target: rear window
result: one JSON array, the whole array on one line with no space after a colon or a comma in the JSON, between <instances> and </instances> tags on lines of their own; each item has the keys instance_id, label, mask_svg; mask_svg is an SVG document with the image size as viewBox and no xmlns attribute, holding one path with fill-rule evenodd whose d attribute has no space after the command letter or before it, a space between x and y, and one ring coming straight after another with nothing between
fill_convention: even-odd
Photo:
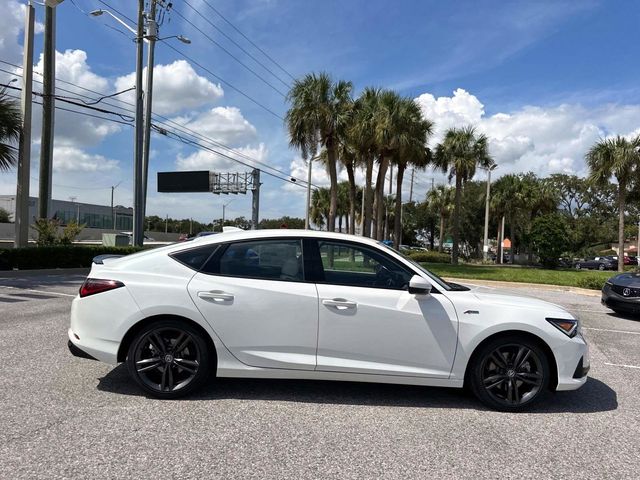
<instances>
[{"instance_id":1,"label":"rear window","mask_svg":"<svg viewBox=\"0 0 640 480\"><path fill-rule=\"evenodd\" d=\"M173 259L192 269L197 271L201 269L208 259L214 254L218 247L218 245L206 245L201 247L184 250L174 253L170 255Z\"/></svg>"}]
</instances>

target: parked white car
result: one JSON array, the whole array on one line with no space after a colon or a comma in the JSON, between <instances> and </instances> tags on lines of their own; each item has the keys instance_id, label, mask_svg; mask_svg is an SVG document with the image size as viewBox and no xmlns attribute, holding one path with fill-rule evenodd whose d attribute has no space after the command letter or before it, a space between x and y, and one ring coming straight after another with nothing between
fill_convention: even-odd
<instances>
[{"instance_id":1,"label":"parked white car","mask_svg":"<svg viewBox=\"0 0 640 480\"><path fill-rule=\"evenodd\" d=\"M589 367L588 349L577 319L559 306L534 299L480 292L442 280L399 253L371 239L341 234L296 230L232 231L117 258L98 256L72 305L69 348L73 354L115 364L125 361L132 377L147 394L162 398L173 398L192 393L210 376L340 380L470 388L482 402L496 409L517 410L530 405L550 390L574 390L584 384Z\"/></svg>"}]
</instances>

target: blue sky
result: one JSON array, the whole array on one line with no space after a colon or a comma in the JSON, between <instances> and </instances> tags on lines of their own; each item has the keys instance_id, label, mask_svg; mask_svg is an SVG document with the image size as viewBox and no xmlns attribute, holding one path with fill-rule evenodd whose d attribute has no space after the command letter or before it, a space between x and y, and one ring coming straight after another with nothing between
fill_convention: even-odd
<instances>
[{"instance_id":1,"label":"blue sky","mask_svg":"<svg viewBox=\"0 0 640 480\"><path fill-rule=\"evenodd\" d=\"M287 74L239 35L201 0L174 0L175 10L161 27L161 36L184 34L193 41L188 47L170 39L156 48L156 87L154 111L285 173L306 178L304 163L297 152L289 148L282 120L287 108L282 95L293 77L320 70L353 82L355 94L368 85L395 89L416 100L438 129L430 143L435 144L445 128L472 123L490 138L490 149L500 165L497 174L531 170L541 175L557 172L585 174L583 155L593 142L606 135L638 133L640 126L639 50L639 4L631 1L478 2L325 0L321 1L280 0L226 1L206 0L280 64ZM108 203L111 186L123 181L116 191L117 203L132 204L132 129L128 126L88 119L68 112L57 112L53 198L77 197L80 201ZM58 7L58 78L108 94L131 86L136 52L130 36L112 29L121 27L108 16L93 19L81 12L107 7L98 0L67 0ZM202 194L167 195L155 192L155 172L179 169L246 171L246 167L155 134L153 141L148 213L209 220L221 216L221 205L232 199ZM304 214L304 189L263 175L262 217ZM0 60L21 64L22 12L18 0L9 0L9 14L0 19ZM415 192L422 196L433 178L438 183L445 181L441 173L428 171L417 173ZM227 208L228 216L250 215L250 197L237 196ZM185 17L276 88L267 85L181 18ZM273 76L194 12L189 4L277 75ZM133 0L105 0L107 4L131 18L136 18ZM15 171L0 175L0 194L15 193ZM37 192L39 127L35 125L32 192ZM213 76L212 72L274 112L269 113ZM320 169L314 172L314 184L326 185L327 177ZM36 65L41 51L42 34L36 35ZM191 64L168 46L177 48L195 61ZM43 22L43 8L37 7L38 21ZM76 88L60 82L57 86L79 92ZM3 82L13 76L1 73ZM36 106L34 123L40 119Z\"/></svg>"}]
</instances>

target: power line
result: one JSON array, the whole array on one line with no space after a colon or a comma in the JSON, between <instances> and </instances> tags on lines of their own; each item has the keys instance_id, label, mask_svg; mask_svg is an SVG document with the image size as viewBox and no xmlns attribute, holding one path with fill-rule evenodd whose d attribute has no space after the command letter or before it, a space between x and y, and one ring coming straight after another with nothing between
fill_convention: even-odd
<instances>
[{"instance_id":1,"label":"power line","mask_svg":"<svg viewBox=\"0 0 640 480\"><path fill-rule=\"evenodd\" d=\"M203 0L203 3L219 16L246 40L258 50L282 71L286 74L293 80L296 78L275 60L260 47L256 44L241 31L230 21L226 17L210 4L207 0Z\"/></svg>"},{"instance_id":2,"label":"power line","mask_svg":"<svg viewBox=\"0 0 640 480\"><path fill-rule=\"evenodd\" d=\"M243 52L268 72L275 78L288 88L291 86L283 80L253 55L238 43L234 39L228 35L221 29L212 22L198 10L191 5L187 0L182 0L184 4L185 4L206 22L212 27L226 38L235 45Z\"/></svg>"},{"instance_id":3,"label":"power line","mask_svg":"<svg viewBox=\"0 0 640 480\"><path fill-rule=\"evenodd\" d=\"M244 162L224 153L203 145L197 141L189 139L170 130L159 128L156 124L151 125L158 131L169 138L174 138L197 149L208 151L222 157L236 162L250 168L256 168L256 166ZM107 121L111 121L131 126L131 123L105 117L101 117L70 109L63 108L56 105L56 109L67 111L97 118ZM267 171L261 170L265 174L283 181L305 188L305 186L296 181L292 182L291 179L295 177L281 176ZM93 110L119 115L117 112L113 112L106 110L79 103L74 103L74 105ZM21 90L21 88L15 87L10 87L15 90ZM33 91L33 95L43 95ZM41 105L41 102L34 101L35 104ZM11 96L14 99L19 97Z\"/></svg>"},{"instance_id":4,"label":"power line","mask_svg":"<svg viewBox=\"0 0 640 480\"><path fill-rule=\"evenodd\" d=\"M252 162L262 165L267 168L274 170L282 175L287 174L267 164L214 140L210 139L199 133L181 124L159 114L153 115L162 119L171 124L200 138L217 146L233 153ZM56 81L73 86L78 89L92 93L99 96L106 97L106 94L57 78ZM84 98L93 99L92 97L58 87L58 90L84 97ZM116 108L123 110L129 113L134 113L132 111L105 101L104 104ZM134 104L119 99L113 98L113 100L134 108ZM21 67L6 61L0 60L0 62L14 67L20 69ZM0 69L0 70L15 75L22 76L14 72L10 72L6 70ZM302 183L307 183L302 179L295 179ZM39 75L43 75L38 72L34 72ZM35 82L42 83L42 82L35 80Z\"/></svg>"},{"instance_id":5,"label":"power line","mask_svg":"<svg viewBox=\"0 0 640 480\"><path fill-rule=\"evenodd\" d=\"M176 9L172 9L173 13L177 14L181 18L199 32L213 44L219 48L228 55L268 86L283 97L286 97L286 94L280 90L237 57L212 38L205 32L185 17L178 11Z\"/></svg>"},{"instance_id":6,"label":"power line","mask_svg":"<svg viewBox=\"0 0 640 480\"><path fill-rule=\"evenodd\" d=\"M211 75L237 92L272 115L281 120L284 121L284 118L258 101L253 98L243 91L228 82L205 67L201 64L174 47L170 44L166 44L167 47L170 48L187 60L194 64Z\"/></svg>"}]
</instances>

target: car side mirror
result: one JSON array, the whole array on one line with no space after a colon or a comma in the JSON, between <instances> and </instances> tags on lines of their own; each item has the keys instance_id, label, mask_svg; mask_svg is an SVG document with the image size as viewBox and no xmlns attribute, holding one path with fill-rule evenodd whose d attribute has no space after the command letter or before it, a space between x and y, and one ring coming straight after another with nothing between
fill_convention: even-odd
<instances>
[{"instance_id":1,"label":"car side mirror","mask_svg":"<svg viewBox=\"0 0 640 480\"><path fill-rule=\"evenodd\" d=\"M431 283L422 277L418 275L414 275L410 280L409 285L409 290L408 290L410 294L423 295L427 295L431 293L432 287Z\"/></svg>"}]
</instances>

